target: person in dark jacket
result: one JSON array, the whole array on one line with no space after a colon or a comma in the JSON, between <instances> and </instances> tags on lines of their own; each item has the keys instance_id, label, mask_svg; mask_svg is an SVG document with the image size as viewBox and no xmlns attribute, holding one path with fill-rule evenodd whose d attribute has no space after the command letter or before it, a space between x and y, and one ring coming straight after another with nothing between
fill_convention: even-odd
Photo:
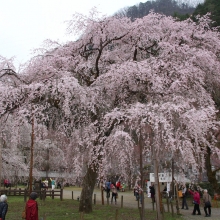
<instances>
[{"instance_id":1,"label":"person in dark jacket","mask_svg":"<svg viewBox=\"0 0 220 220\"><path fill-rule=\"evenodd\" d=\"M150 188L150 192L152 201L152 203L155 203L155 189L153 184L152 186L148 187Z\"/></svg>"},{"instance_id":2,"label":"person in dark jacket","mask_svg":"<svg viewBox=\"0 0 220 220\"><path fill-rule=\"evenodd\" d=\"M5 217L7 213L8 207L7 200L7 196L5 195L1 195L0 200L0 218L3 220L7 219Z\"/></svg>"},{"instance_id":3,"label":"person in dark jacket","mask_svg":"<svg viewBox=\"0 0 220 220\"><path fill-rule=\"evenodd\" d=\"M185 206L186 210L188 210L188 207L186 199L187 193L188 191L185 185L183 185L182 188L182 208L183 210Z\"/></svg>"},{"instance_id":4,"label":"person in dark jacket","mask_svg":"<svg viewBox=\"0 0 220 220\"><path fill-rule=\"evenodd\" d=\"M31 192L30 197L26 204L26 220L38 220L38 205L36 201L35 201L37 198L38 197L36 192Z\"/></svg>"}]
</instances>

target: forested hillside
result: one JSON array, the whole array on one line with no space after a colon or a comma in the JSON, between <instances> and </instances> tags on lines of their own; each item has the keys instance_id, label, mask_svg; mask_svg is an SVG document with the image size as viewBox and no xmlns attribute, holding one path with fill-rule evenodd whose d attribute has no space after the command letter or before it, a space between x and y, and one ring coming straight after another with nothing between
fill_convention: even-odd
<instances>
[{"instance_id":1,"label":"forested hillside","mask_svg":"<svg viewBox=\"0 0 220 220\"><path fill-rule=\"evenodd\" d=\"M202 15L204 15L208 13L209 12L211 12L211 19L216 22L212 24L214 25L212 26L220 26L220 0L204 0L206 1L202 4L199 4L196 9L193 15L195 16L199 14Z\"/></svg>"},{"instance_id":2,"label":"forested hillside","mask_svg":"<svg viewBox=\"0 0 220 220\"><path fill-rule=\"evenodd\" d=\"M213 26L220 26L220 0L158 0L152 1L154 0L149 0L144 3L140 3L136 5L126 8L121 9L115 14L121 17L128 17L132 19L133 20L136 18L141 18L149 14L150 11L152 10L157 13L164 14L164 15L177 17L181 20L184 20L192 15L193 15L194 19L198 14L203 15L207 14L209 11L211 14L211 19L214 21Z\"/></svg>"},{"instance_id":3,"label":"forested hillside","mask_svg":"<svg viewBox=\"0 0 220 220\"><path fill-rule=\"evenodd\" d=\"M195 10L196 5L202 1L192 1L188 0L183 1L179 0L157 0L153 1L147 1L144 3L140 3L136 5L126 8L122 9L116 13L117 15L121 16L125 16L130 18L133 20L136 18L141 18L145 16L152 10L157 13L161 13L166 15L171 16L175 13L183 15L188 14L192 14Z\"/></svg>"}]
</instances>

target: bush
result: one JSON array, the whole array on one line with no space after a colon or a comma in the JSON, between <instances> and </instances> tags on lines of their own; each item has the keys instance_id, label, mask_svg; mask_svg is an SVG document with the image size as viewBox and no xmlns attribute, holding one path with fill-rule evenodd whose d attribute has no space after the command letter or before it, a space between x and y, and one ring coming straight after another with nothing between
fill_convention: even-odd
<instances>
[{"instance_id":1,"label":"bush","mask_svg":"<svg viewBox=\"0 0 220 220\"><path fill-rule=\"evenodd\" d=\"M214 191L211 184L208 182L202 182L204 183L199 183L199 186L203 189L207 189L209 194L212 196L214 196ZM220 188L220 184L218 184L219 186Z\"/></svg>"}]
</instances>

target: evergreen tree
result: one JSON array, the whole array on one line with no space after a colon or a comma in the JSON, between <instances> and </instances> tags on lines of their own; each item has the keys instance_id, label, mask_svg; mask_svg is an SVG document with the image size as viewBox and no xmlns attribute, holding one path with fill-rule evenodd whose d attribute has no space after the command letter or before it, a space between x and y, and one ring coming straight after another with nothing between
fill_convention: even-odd
<instances>
[{"instance_id":1,"label":"evergreen tree","mask_svg":"<svg viewBox=\"0 0 220 220\"><path fill-rule=\"evenodd\" d=\"M206 1L202 4L199 4L196 9L194 13L193 14L194 17L199 14L200 15L204 15L210 12L211 14L210 18L214 21L213 25L214 27L219 26L220 26L220 1L218 0L204 0Z\"/></svg>"},{"instance_id":2,"label":"evergreen tree","mask_svg":"<svg viewBox=\"0 0 220 220\"><path fill-rule=\"evenodd\" d=\"M147 15L149 14L149 12L153 10L154 12L162 14L169 16L171 16L175 13L177 14L175 15L185 16L185 14L191 14L195 11L195 6L191 4L190 5L190 1L186 1L183 3L179 0L157 0L153 1L147 1L144 3L140 3L136 5L129 7L124 10L120 10L115 14L120 17L126 16L134 20L137 18L142 18Z\"/></svg>"}]
</instances>

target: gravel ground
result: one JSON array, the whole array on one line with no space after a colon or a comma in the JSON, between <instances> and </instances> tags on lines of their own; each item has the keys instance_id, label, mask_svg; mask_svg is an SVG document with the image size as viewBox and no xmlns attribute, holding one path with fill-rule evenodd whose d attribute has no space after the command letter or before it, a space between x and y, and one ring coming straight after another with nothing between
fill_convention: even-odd
<instances>
[{"instance_id":1,"label":"gravel ground","mask_svg":"<svg viewBox=\"0 0 220 220\"><path fill-rule=\"evenodd\" d=\"M122 206L122 199L123 201L123 207L130 207L134 208L138 207L138 203L135 198L132 191L128 191L124 192L119 192L119 195L117 201L117 206L120 207ZM183 215L183 219L186 220L200 220L205 218L205 214L203 208L203 206L200 207L201 215L192 215L193 207L194 206L189 206L189 210L184 210L180 209L180 213ZM65 188L63 192L64 192L64 199L72 199L72 195L74 200L77 200L77 197L80 196L81 191L82 190L78 189ZM207 218L210 220L220 220L220 207L218 208L212 208L212 216ZM99 189L95 189L94 193L96 198L96 204L101 204L101 192ZM152 206L151 199L147 197L146 193L144 201L146 209L150 209L154 208ZM104 203L107 204L106 194L105 196L104 194ZM166 203L164 206L166 211ZM174 211L176 211L175 206L174 207ZM93 196L93 200L94 202L94 198Z\"/></svg>"}]
</instances>

